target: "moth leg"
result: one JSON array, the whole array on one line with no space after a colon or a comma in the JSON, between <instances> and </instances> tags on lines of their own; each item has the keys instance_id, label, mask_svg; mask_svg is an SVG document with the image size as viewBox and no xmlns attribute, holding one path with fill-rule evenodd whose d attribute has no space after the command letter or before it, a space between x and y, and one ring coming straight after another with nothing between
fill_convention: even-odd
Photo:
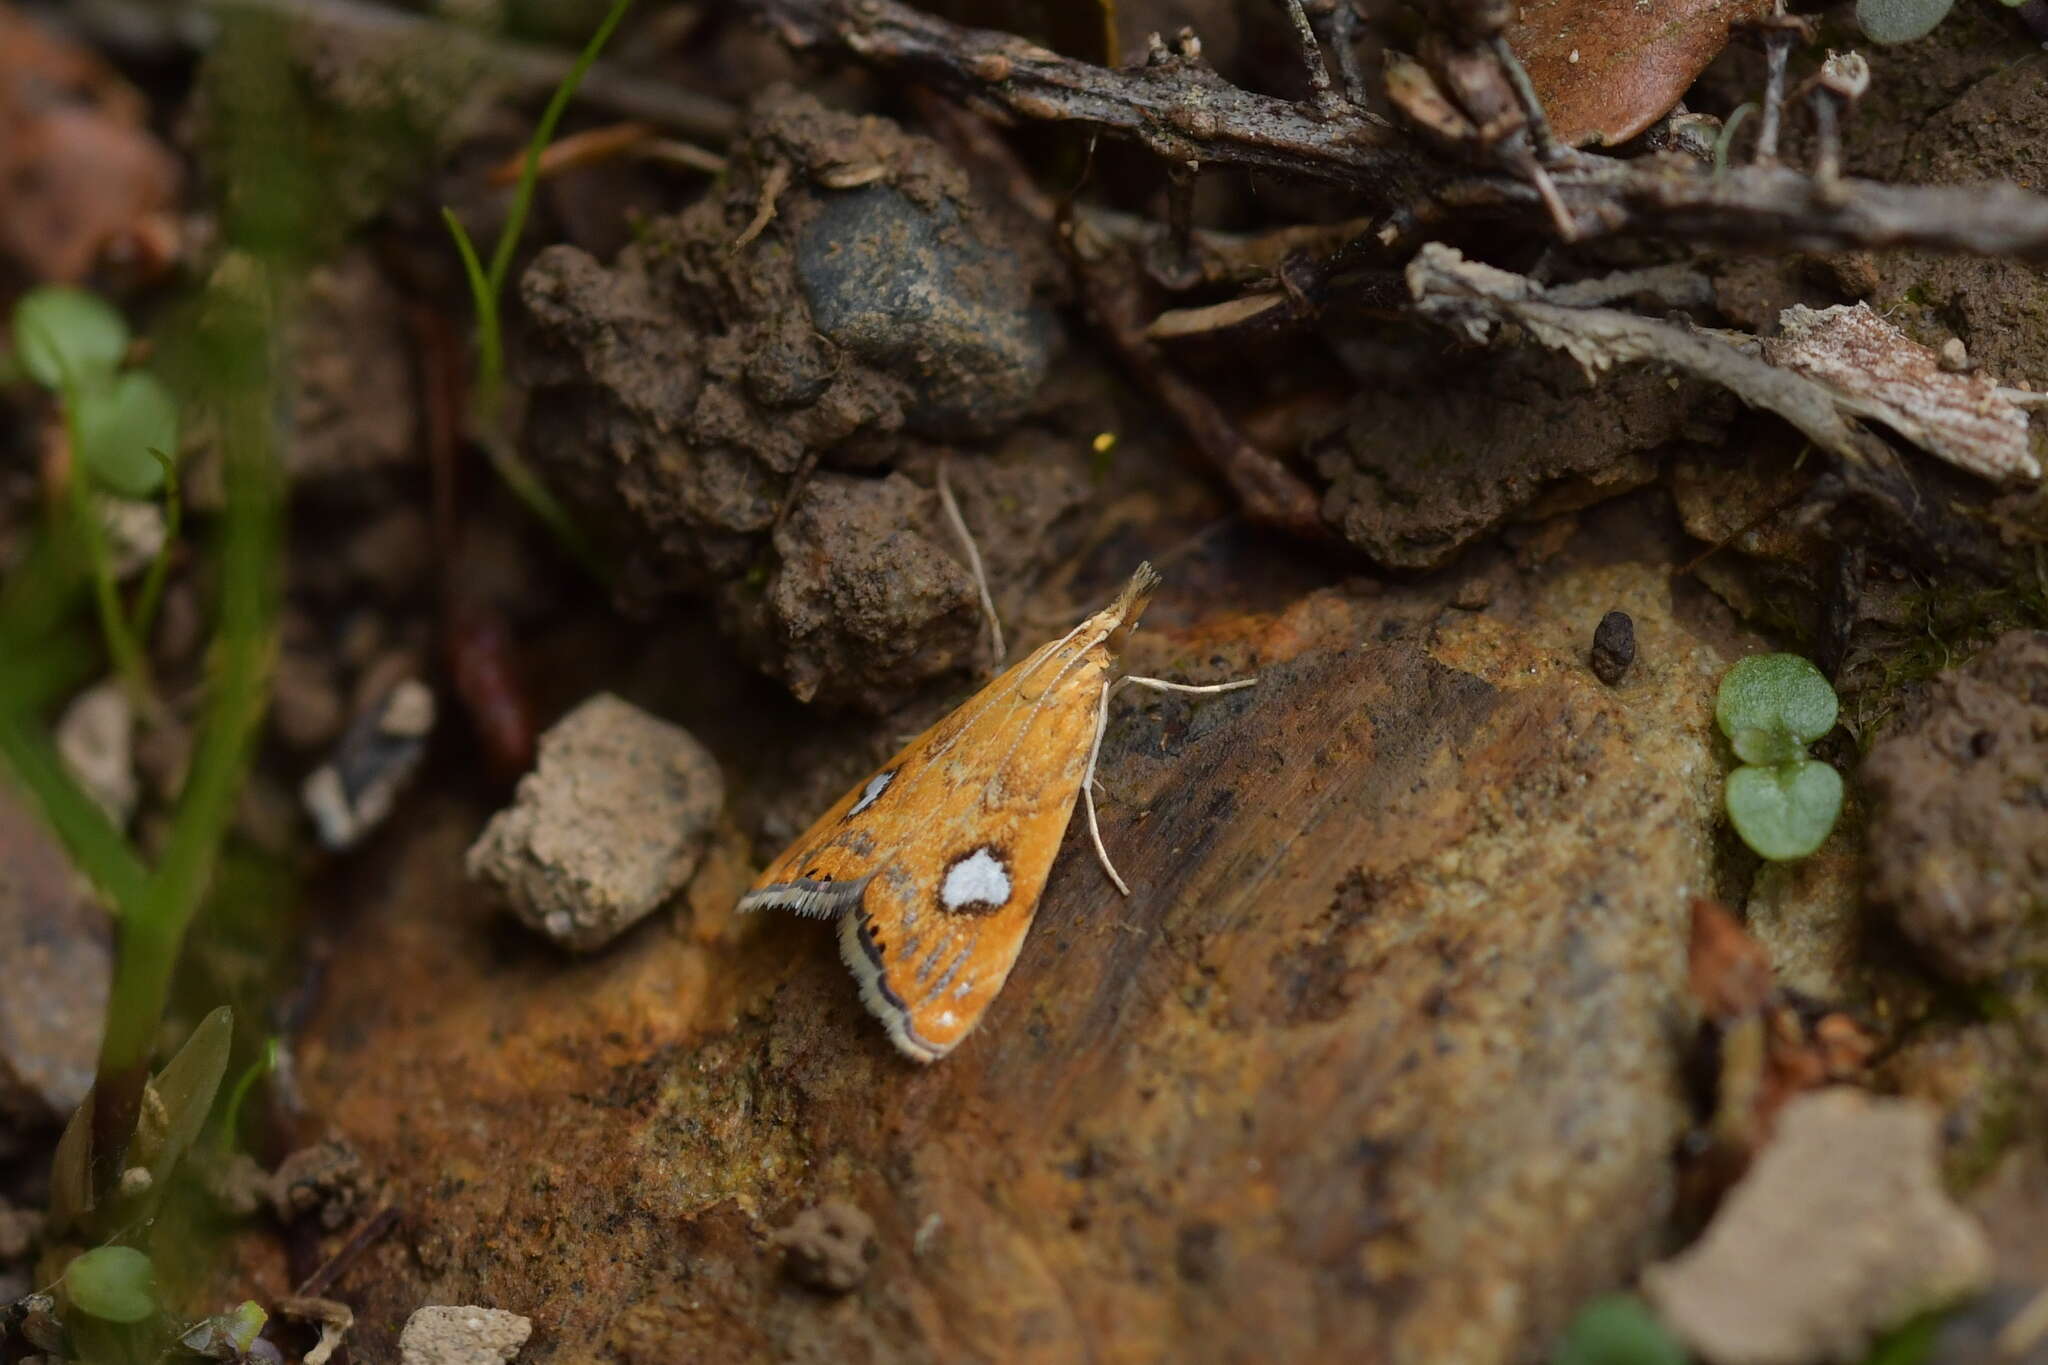
<instances>
[{"instance_id":1,"label":"moth leg","mask_svg":"<svg viewBox=\"0 0 2048 1365\"><path fill-rule=\"evenodd\" d=\"M1130 890L1111 863L1101 836L1093 794L1097 764L1108 717L1108 702L1120 679L1104 682L1097 709L1097 722L1082 786L1082 794L1086 809L1090 834L1101 865L1111 880L1123 895L1129 896Z\"/></svg>"},{"instance_id":2,"label":"moth leg","mask_svg":"<svg viewBox=\"0 0 2048 1365\"><path fill-rule=\"evenodd\" d=\"M1166 680L1134 675L1126 675L1116 680L1114 685L1133 684L1160 691L1202 694L1221 693L1255 685L1258 681L1257 676L1213 685L1193 685L1177 683Z\"/></svg>"},{"instance_id":3,"label":"moth leg","mask_svg":"<svg viewBox=\"0 0 2048 1365\"><path fill-rule=\"evenodd\" d=\"M1100 750L1107 726L1109 701L1116 689L1128 683L1161 691L1202 694L1219 693L1256 685L1257 677L1210 685L1192 685L1135 675L1125 675L1105 683L1099 698L1095 731L1082 784L1082 795L1086 808L1090 835L1102 867L1122 894L1129 897L1130 889L1111 863L1102 839L1093 795Z\"/></svg>"}]
</instances>

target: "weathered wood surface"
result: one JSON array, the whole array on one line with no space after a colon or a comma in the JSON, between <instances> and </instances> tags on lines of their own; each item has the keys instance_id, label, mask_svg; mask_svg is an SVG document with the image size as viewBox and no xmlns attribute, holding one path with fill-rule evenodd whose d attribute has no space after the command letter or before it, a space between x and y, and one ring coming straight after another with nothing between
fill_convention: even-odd
<instances>
[{"instance_id":1,"label":"weathered wood surface","mask_svg":"<svg viewBox=\"0 0 2048 1365\"><path fill-rule=\"evenodd\" d=\"M1671 580L1659 546L1616 543L1642 509L1608 517L1540 571L1503 574L1485 611L1453 610L1450 581L1359 594L1324 588L1275 614L1139 633L1132 670L1219 677L1257 667L1260 687L1216 699L1125 702L1104 749L1105 837L1137 894L1118 898L1073 829L1011 983L974 1036L942 1064L920 1069L893 1053L818 923L725 916L751 869L742 854L715 855L683 912L590 961L569 962L534 945L460 879L461 852L484 812L448 799L417 812L331 962L326 998L300 1050L305 1095L390 1178L405 1224L338 1289L356 1303L365 1358L384 1358L406 1313L423 1302L478 1303L533 1315L532 1361L606 1359L1507 1361L1534 1358L1581 1297L1610 1285L1660 1235L1684 1108L1677 1074L1686 906L1708 886L1719 772L1709 746L1712 685L1740 639ZM879 1224L879 1259L862 1289L833 1301L789 1285L767 1238L801 1207L848 1197ZM1596 682L1584 658L1595 622L1616 606L1635 616L1640 659L1619 690Z\"/></svg>"}]
</instances>

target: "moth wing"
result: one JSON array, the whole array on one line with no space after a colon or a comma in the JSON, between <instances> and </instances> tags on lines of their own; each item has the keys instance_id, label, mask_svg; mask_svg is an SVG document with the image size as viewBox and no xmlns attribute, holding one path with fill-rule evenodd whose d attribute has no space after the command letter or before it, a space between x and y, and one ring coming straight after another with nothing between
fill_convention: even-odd
<instances>
[{"instance_id":1,"label":"moth wing","mask_svg":"<svg viewBox=\"0 0 2048 1365\"><path fill-rule=\"evenodd\" d=\"M840 924L841 955L860 983L863 1000L884 1024L901 1052L926 1063L946 1055L971 1031L1007 980L1033 920L1080 792L1093 731L1102 667L1080 669L1033 709L1034 715L996 728L1006 748L993 752L990 766L977 766L974 751L950 750L955 801L926 807L932 814L870 880Z\"/></svg>"},{"instance_id":2,"label":"moth wing","mask_svg":"<svg viewBox=\"0 0 2048 1365\"><path fill-rule=\"evenodd\" d=\"M879 865L879 847L871 823L849 814L878 782L886 788L909 750L847 793L766 869L737 905L738 912L780 908L805 916L832 917L855 905Z\"/></svg>"},{"instance_id":3,"label":"moth wing","mask_svg":"<svg viewBox=\"0 0 2048 1365\"><path fill-rule=\"evenodd\" d=\"M785 909L806 916L833 917L858 904L870 879L898 853L906 834L928 821L929 802L945 800L935 756L962 747L974 750L974 723L991 719L984 704L1007 679L1007 674L916 738L887 763L843 795L771 864L738 903L737 910Z\"/></svg>"},{"instance_id":4,"label":"moth wing","mask_svg":"<svg viewBox=\"0 0 2048 1365\"><path fill-rule=\"evenodd\" d=\"M859 982L863 999L905 1054L928 1063L946 1054L973 1028L1008 976L1030 926L1080 792L1110 659L1099 638L1073 643L1070 638L1048 645L994 681L839 800L767 870L737 906L742 911L775 908L840 920L840 952Z\"/></svg>"}]
</instances>

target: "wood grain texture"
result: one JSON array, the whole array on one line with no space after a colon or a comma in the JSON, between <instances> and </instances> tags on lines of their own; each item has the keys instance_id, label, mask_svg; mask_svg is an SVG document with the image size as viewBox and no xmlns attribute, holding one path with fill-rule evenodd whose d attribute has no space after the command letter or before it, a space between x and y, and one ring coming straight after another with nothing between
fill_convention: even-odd
<instances>
[{"instance_id":1,"label":"wood grain texture","mask_svg":"<svg viewBox=\"0 0 2048 1365\"><path fill-rule=\"evenodd\" d=\"M1072 830L1010 982L970 1041L934 1068L900 1059L861 1008L825 927L787 917L723 917L753 867L727 846L692 889L699 916L641 930L601 960L568 964L532 947L450 872L478 813L452 803L428 811L338 951L301 1063L308 1099L393 1179L406 1224L338 1291L358 1304L362 1347L374 1356L419 1302L475 1302L535 1317L531 1361L606 1359L1510 1361L1533 1358L1582 1296L1609 1286L1660 1231L1682 1105L1676 1071L1686 906L1707 879L1717 783L1707 717L1728 628L1675 608L1664 567L1585 555L1505 586L1484 614L1448 609L1449 583L1357 596L1325 589L1275 614L1176 630L1171 602L1131 645L1132 669L1178 677L1260 670L1260 688L1214 699L1121 702L1104 751L1104 835L1137 894L1120 899ZM877 1221L881 1256L860 1291L829 1301L785 1282L767 1239L797 1211L828 1197L850 1198ZM1584 663L1592 625L1615 606L1635 617L1640 658L1624 687L1606 689Z\"/></svg>"}]
</instances>

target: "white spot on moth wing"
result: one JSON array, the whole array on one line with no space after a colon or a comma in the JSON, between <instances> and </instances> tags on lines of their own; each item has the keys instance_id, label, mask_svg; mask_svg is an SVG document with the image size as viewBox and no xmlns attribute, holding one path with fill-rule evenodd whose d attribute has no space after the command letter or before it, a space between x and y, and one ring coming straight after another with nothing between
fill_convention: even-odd
<instances>
[{"instance_id":1,"label":"white spot on moth wing","mask_svg":"<svg viewBox=\"0 0 2048 1365\"><path fill-rule=\"evenodd\" d=\"M866 784L858 801L848 812L849 817L860 814L872 805L883 793L891 783L896 775L895 770L886 770L873 775Z\"/></svg>"},{"instance_id":2,"label":"white spot on moth wing","mask_svg":"<svg viewBox=\"0 0 2048 1365\"><path fill-rule=\"evenodd\" d=\"M958 910L973 906L996 908L1006 903L1010 897L1012 884L1007 868L990 848L982 846L954 862L947 870L940 892L941 904L949 910Z\"/></svg>"}]
</instances>

